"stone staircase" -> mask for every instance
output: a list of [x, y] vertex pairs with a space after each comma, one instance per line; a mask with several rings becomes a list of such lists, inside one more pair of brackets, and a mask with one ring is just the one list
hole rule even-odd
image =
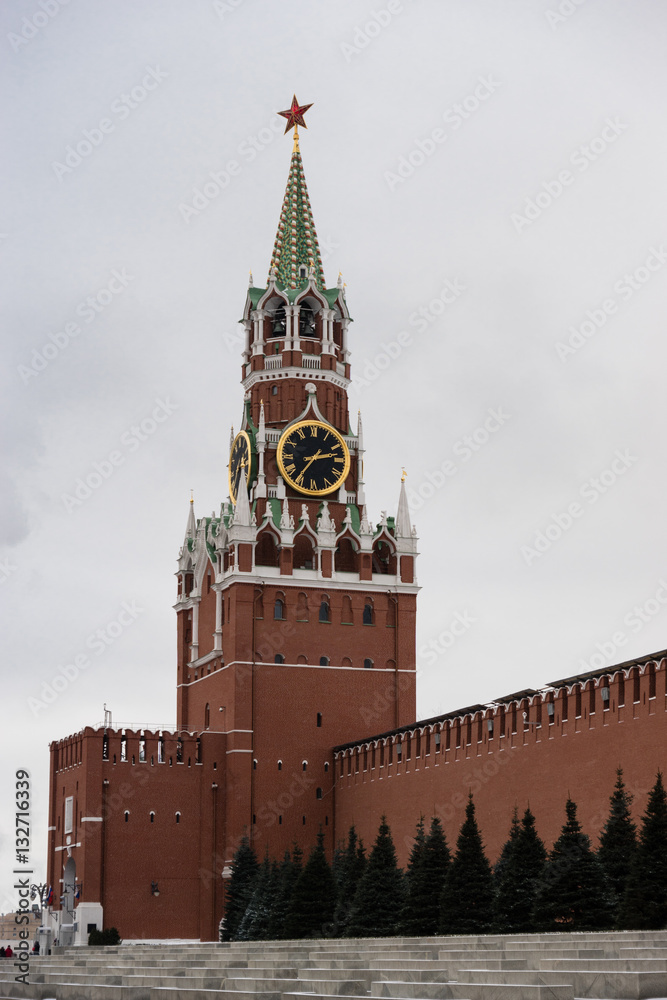
[[647, 998], [667, 998], [667, 931], [584, 934], [506, 935], [240, 943], [128, 944], [113, 948], [60, 948], [54, 956], [30, 958], [29, 985], [15, 982], [13, 960], [0, 961], [0, 997], [21, 1000], [239, 1000], [362, 1000], [386, 998], [393, 1000], [574, 1000], [581, 997], [602, 1000], [643, 1000]]

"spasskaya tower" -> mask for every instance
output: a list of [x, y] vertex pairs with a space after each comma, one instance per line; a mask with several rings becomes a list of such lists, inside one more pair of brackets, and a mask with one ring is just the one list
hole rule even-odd
[[306, 110], [295, 99], [284, 114], [295, 135], [290, 168], [266, 285], [256, 286], [251, 278], [241, 319], [245, 332], [241, 374], [243, 404], [239, 428], [230, 438], [226, 499], [218, 515], [196, 519], [192, 501], [178, 564], [178, 728], [189, 733], [219, 733], [225, 748], [216, 764], [224, 806], [224, 830], [218, 838], [227, 866], [242, 834], [250, 834], [260, 855], [266, 845], [276, 858], [296, 841], [305, 848], [323, 828], [329, 848], [347, 831], [335, 831], [333, 746], [405, 724], [415, 718], [416, 539], [402, 482], [395, 518], [383, 513], [374, 525], [366, 509], [363, 474], [364, 445], [361, 418], [350, 424], [347, 393], [350, 382], [349, 313], [342, 281], [327, 289], [296, 131]]

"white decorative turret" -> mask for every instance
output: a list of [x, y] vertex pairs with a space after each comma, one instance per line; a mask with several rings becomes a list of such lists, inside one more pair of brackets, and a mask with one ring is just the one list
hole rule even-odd
[[373, 545], [373, 529], [367, 516], [366, 506], [364, 505], [361, 510], [361, 518], [359, 531], [359, 535], [361, 542], [361, 551], [368, 552], [372, 551]]
[[336, 526], [329, 512], [328, 501], [323, 501], [322, 510], [317, 522], [317, 536], [319, 548], [329, 548], [334, 549], [336, 544]]
[[405, 485], [406, 474], [404, 469], [401, 478], [401, 482], [397, 512], [395, 522], [395, 536], [398, 552], [403, 553], [415, 554], [417, 541], [416, 530], [411, 524], [410, 514]]
[[358, 410], [357, 440], [357, 503], [359, 507], [364, 506], [366, 502], [364, 485], [363, 468], [364, 445], [363, 436], [363, 427], [361, 415], [361, 410]]
[[263, 400], [261, 400], [260, 405], [259, 422], [256, 440], [258, 456], [258, 473], [257, 482], [254, 489], [254, 494], [255, 498], [266, 498], [267, 494], [264, 466], [266, 443], [265, 412]]
[[242, 469], [238, 485], [235, 511], [233, 521], [233, 526], [250, 527], [252, 522], [247, 486], [247, 478], [245, 472], [245, 463], [242, 463]]

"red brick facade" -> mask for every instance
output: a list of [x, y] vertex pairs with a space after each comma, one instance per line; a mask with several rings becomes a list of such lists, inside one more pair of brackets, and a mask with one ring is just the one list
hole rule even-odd
[[[48, 878], [57, 900], [65, 883], [76, 886], [77, 908], [70, 898], [65, 913], [104, 911], [104, 926], [116, 926], [123, 938], [217, 938], [230, 862], [243, 834], [251, 835], [258, 853], [279, 857], [296, 841], [306, 850], [322, 828], [330, 853], [353, 822], [369, 845], [385, 812], [404, 862], [418, 817], [440, 815], [453, 843], [469, 788], [473, 790], [481, 824], [492, 859], [505, 838], [514, 806], [531, 805], [547, 842], [557, 836], [568, 791], [577, 799], [586, 831], [595, 835], [603, 822], [616, 768], [621, 763], [639, 809], [662, 761], [665, 730], [665, 659], [515, 697], [495, 706], [475, 706], [461, 714], [415, 724], [416, 536], [411, 525], [403, 483], [396, 515], [371, 524], [364, 501], [362, 420], [354, 433], [348, 419], [349, 353], [346, 339], [350, 320], [342, 282], [326, 290], [297, 146], [267, 287], [249, 288], [242, 320], [245, 332], [242, 373], [244, 404], [238, 443], [244, 458], [235, 468], [230, 452], [230, 497], [215, 517], [196, 519], [192, 503], [177, 568], [177, 730], [173, 733], [89, 729], [52, 745]], [[311, 478], [281, 476], [280, 450], [299, 421], [339, 443], [313, 446], [302, 461]], [[347, 456], [335, 486], [317, 487], [314, 470], [324, 461], [342, 462], [329, 447]], [[280, 255], [290, 248], [289, 267]]]
[[373, 842], [379, 815], [386, 813], [402, 863], [407, 860], [418, 816], [439, 816], [452, 846], [461, 827], [469, 789], [473, 792], [477, 816], [490, 860], [495, 861], [507, 836], [515, 804], [521, 814], [528, 805], [534, 813], [539, 833], [550, 847], [562, 829], [566, 796], [574, 798], [584, 830], [596, 841], [609, 813], [609, 801], [619, 765], [623, 768], [625, 785], [634, 796], [633, 814], [640, 817], [658, 770], [665, 767], [667, 739], [667, 654], [663, 653], [607, 671], [555, 683], [548, 689], [416, 724], [379, 738], [336, 748], [336, 821], [338, 834], [353, 824], [366, 843]]

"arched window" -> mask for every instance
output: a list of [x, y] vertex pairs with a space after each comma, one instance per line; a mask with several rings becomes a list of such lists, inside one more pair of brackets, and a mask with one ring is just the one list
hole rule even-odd
[[344, 667], [351, 668], [352, 666], [352, 662], [350, 658], [348, 657], [343, 657], [341, 666]]
[[280, 772], [282, 769], [282, 760], [278, 760], [277, 764], [277, 768]]
[[279, 653], [276, 653], [274, 657], [274, 663], [277, 664], [283, 664], [285, 661], [284, 655]]
[[205, 706], [204, 719], [204, 729], [210, 729], [210, 706], [207, 702]]
[[284, 620], [285, 616], [285, 604], [282, 598], [278, 597], [275, 601], [274, 608], [274, 620]]
[[312, 309], [307, 304], [301, 304], [299, 311], [299, 337], [315, 337], [317, 334], [315, 317]]
[[180, 823], [181, 813], [177, 811], [175, 814], [175, 820], [178, 825]]
[[273, 313], [270, 337], [281, 337], [285, 336], [286, 330], [286, 323], [285, 310], [284, 306], [279, 306]]
[[301, 665], [304, 665], [308, 663], [307, 657], [303, 654], [299, 654], [297, 657], [297, 663]]
[[318, 787], [316, 790], [316, 798], [318, 799], [322, 799], [323, 795], [323, 793], [322, 788]]
[[342, 538], [338, 542], [334, 557], [334, 567], [337, 572], [351, 572], [353, 573], [358, 571], [358, 557], [353, 544], [349, 538]]
[[321, 666], [328, 666], [330, 661], [328, 657], [326, 656], [321, 656], [319, 660], [320, 667]]
[[299, 534], [295, 539], [293, 553], [293, 569], [311, 569], [315, 568], [315, 559], [313, 542], [310, 536], [304, 531]]
[[373, 604], [367, 600], [364, 605], [362, 621], [364, 625], [372, 625], [374, 622], [374, 613]]
[[150, 814], [150, 822], [153, 823], [155, 818], [155, 812], [151, 811]]
[[124, 815], [124, 820], [127, 824], [129, 822], [129, 818], [130, 814], [128, 810], [125, 810]]
[[370, 658], [365, 658], [364, 661], [364, 668], [369, 669], [373, 668], [373, 660]]
[[327, 599], [323, 599], [320, 604], [319, 619], [320, 622], [329, 623], [330, 621], [330, 606]]
[[297, 600], [297, 610], [296, 615], [297, 621], [307, 622], [309, 619], [309, 613], [307, 596], [304, 592], [299, 592]]
[[307, 771], [307, 768], [308, 764], [307, 760], [303, 760], [302, 763], [302, 770], [303, 772]]
[[351, 597], [348, 595], [343, 595], [342, 602], [341, 622], [347, 624], [353, 624], [353, 615]]
[[278, 567], [278, 551], [275, 535], [269, 530], [262, 531], [258, 538], [255, 551], [255, 564], [258, 566], [267, 566]]

